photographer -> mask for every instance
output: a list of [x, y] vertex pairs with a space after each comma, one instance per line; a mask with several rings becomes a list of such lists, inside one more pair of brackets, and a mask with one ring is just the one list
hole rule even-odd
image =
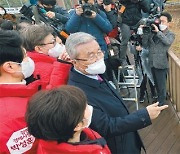
[[107, 47], [106, 43], [104, 39], [104, 34], [109, 32], [112, 30], [112, 26], [108, 19], [107, 18], [106, 14], [102, 11], [98, 9], [97, 8], [94, 4], [95, 4], [94, 0], [82, 0], [82, 4], [76, 7], [74, 11], [73, 9], [70, 13], [70, 18], [66, 24], [65, 28], [67, 32], [71, 33], [80, 32], [85, 32], [90, 34], [94, 36], [97, 40], [100, 45], [101, 49], [103, 50], [105, 55], [105, 59], [107, 59], [108, 58]]
[[149, 65], [149, 60], [148, 56], [149, 54], [149, 50], [144, 48], [143, 46], [142, 48], [142, 44], [136, 44], [131, 47], [131, 52], [133, 47], [134, 50], [132, 51], [134, 51], [136, 56], [136, 60], [137, 68], [139, 68], [140, 72], [137, 72], [142, 76], [142, 80], [140, 77], [140, 94], [139, 101], [140, 103], [144, 103], [145, 99], [145, 93], [147, 89], [147, 82], [149, 83], [151, 94], [151, 96], [154, 102], [157, 98], [157, 95], [155, 90], [155, 86], [152, 74], [151, 69]]
[[101, 10], [106, 13], [108, 19], [112, 25], [114, 29], [117, 25], [117, 12], [115, 11], [115, 7], [111, 0], [97, 0], [97, 7]]
[[[153, 76], [158, 96], [159, 105], [161, 105], [165, 104], [166, 98], [166, 80], [168, 69], [168, 50], [173, 42], [175, 38], [175, 34], [168, 30], [169, 27], [169, 24], [172, 20], [172, 16], [168, 13], [166, 12], [162, 12], [160, 18], [160, 22], [162, 22], [158, 25], [152, 24], [152, 31], [149, 33], [144, 33], [142, 43], [143, 41], [143, 46], [149, 49], [149, 61]], [[142, 28], [144, 29], [147, 27], [146, 26]]]
[[67, 11], [63, 8], [58, 6], [56, 6], [56, 0], [38, 0], [38, 2], [39, 6], [43, 8], [47, 11], [46, 14], [49, 18], [56, 18], [60, 20], [60, 22], [62, 22], [64, 24], [68, 21], [69, 17], [69, 15]]
[[138, 23], [142, 17], [141, 10], [143, 10], [145, 12], [149, 12], [150, 10], [150, 5], [148, 0], [120, 0], [121, 4], [125, 6], [125, 10], [122, 14], [121, 16], [122, 18], [122, 23], [118, 26], [120, 26], [122, 39], [120, 49], [121, 53], [120, 54], [120, 58], [122, 65], [126, 65], [127, 64], [126, 60], [126, 56], [127, 46], [129, 39], [131, 35], [131, 30], [136, 28], [136, 27]]

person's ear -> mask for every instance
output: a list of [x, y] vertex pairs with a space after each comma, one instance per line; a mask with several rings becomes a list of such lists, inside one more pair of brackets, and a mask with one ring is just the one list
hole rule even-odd
[[41, 47], [39, 46], [35, 46], [35, 48], [34, 48], [36, 52], [41, 53], [42, 53]]
[[81, 122], [79, 123], [78, 123], [76, 127], [74, 129], [75, 132], [81, 131], [83, 127], [83, 123]]
[[2, 66], [3, 70], [6, 72], [10, 73], [14, 73], [15, 71], [13, 65], [12, 66], [11, 62], [5, 62]]
[[76, 60], [72, 60], [71, 62], [74, 66], [75, 64], [76, 66], [77, 62]]

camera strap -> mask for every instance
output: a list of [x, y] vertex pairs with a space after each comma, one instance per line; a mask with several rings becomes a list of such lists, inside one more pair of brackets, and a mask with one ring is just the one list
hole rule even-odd
[[124, 5], [121, 5], [121, 6], [118, 11], [119, 14], [123, 14], [126, 8]]
[[117, 53], [115, 52], [110, 40], [109, 36], [105, 35], [104, 40], [105, 38], [106, 45], [107, 43], [108, 53], [109, 57], [113, 57], [117, 55]]

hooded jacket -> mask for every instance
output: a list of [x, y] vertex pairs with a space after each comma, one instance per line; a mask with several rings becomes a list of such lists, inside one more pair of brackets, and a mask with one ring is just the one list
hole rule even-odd
[[85, 128], [82, 133], [84, 133], [87, 139], [87, 141], [72, 144], [68, 143], [61, 143], [59, 144], [55, 141], [51, 141], [39, 140], [38, 153], [39, 154], [76, 154], [109, 154], [111, 153], [108, 147], [107, 146], [106, 142], [99, 134], [88, 128]]
[[35, 70], [33, 74], [36, 78], [40, 78], [42, 81], [46, 83], [46, 89], [50, 89], [58, 86], [67, 84], [68, 77], [69, 75], [69, 71], [71, 67], [71, 64], [65, 63], [66, 62], [61, 62], [57, 61], [57, 59], [44, 54], [41, 54], [34, 51], [30, 52], [27, 52], [27, 55], [34, 60], [35, 64]]

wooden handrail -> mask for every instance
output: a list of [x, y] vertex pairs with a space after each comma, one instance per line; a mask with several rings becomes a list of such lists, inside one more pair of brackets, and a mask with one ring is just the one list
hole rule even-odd
[[170, 98], [171, 102], [173, 103], [175, 107], [177, 112], [180, 112], [180, 59], [171, 51], [169, 51], [169, 68], [168, 85], [168, 91]]

